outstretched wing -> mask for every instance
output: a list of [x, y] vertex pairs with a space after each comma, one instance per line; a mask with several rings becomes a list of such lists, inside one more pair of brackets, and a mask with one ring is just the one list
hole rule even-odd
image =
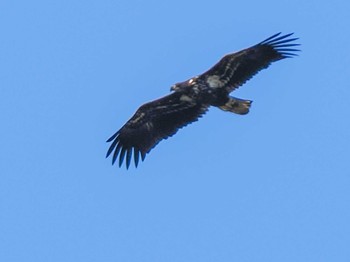
[[158, 143], [163, 139], [165, 139], [173, 135], [182, 127], [197, 120], [207, 111], [209, 105], [198, 104], [186, 96], [186, 100], [180, 92], [174, 92], [174, 93], [154, 101], [145, 104], [140, 107], [129, 121], [117, 132], [106, 141], [112, 143], [107, 153], [107, 158], [113, 151], [112, 164], [114, 164], [119, 154], [119, 166], [121, 166], [126, 155], [126, 166], [128, 169], [133, 154], [136, 168], [137, 167], [140, 155], [143, 162], [147, 153]]
[[229, 93], [230, 92], [239, 87], [261, 70], [268, 67], [273, 62], [286, 58], [296, 56], [295, 52], [300, 50], [292, 48], [292, 47], [300, 45], [295, 43], [291, 43], [299, 38], [289, 38], [294, 33], [280, 36], [280, 32], [251, 47], [232, 54], [229, 54], [223, 57], [219, 62], [206, 72], [198, 77], [210, 84], [216, 87], [225, 87]]

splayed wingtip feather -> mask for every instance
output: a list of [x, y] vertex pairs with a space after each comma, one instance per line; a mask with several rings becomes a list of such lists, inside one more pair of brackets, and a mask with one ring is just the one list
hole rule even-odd
[[118, 141], [116, 138], [110, 146], [107, 152], [106, 157], [107, 158], [112, 152], [118, 142]]
[[132, 152], [132, 148], [128, 148], [130, 149], [127, 149], [126, 158], [126, 168], [128, 169], [130, 165]]
[[121, 150], [119, 158], [119, 166], [120, 168], [122, 164], [125, 156], [126, 151], [125, 153], [126, 149], [123, 147]]
[[138, 165], [139, 159], [139, 151], [135, 146], [134, 151], [134, 159], [135, 167], [139, 166]]
[[269, 41], [270, 40], [280, 35], [282, 33], [280, 32], [278, 33], [277, 33], [269, 37], [261, 42], [260, 44], [262, 44]]
[[116, 160], [118, 155], [121, 148], [121, 144], [119, 142], [117, 146], [115, 149], [112, 159], [112, 166], [114, 164]]
[[114, 134], [106, 141], [107, 143], [110, 142], [115, 139], [118, 134], [119, 134], [119, 131]]

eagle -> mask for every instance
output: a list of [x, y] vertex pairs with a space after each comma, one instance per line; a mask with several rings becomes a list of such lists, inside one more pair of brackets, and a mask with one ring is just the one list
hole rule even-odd
[[156, 100], [143, 104], [130, 119], [114, 134], [106, 142], [112, 142], [107, 152], [106, 158], [112, 154], [112, 165], [119, 158], [119, 167], [121, 167], [125, 158], [127, 170], [129, 168], [133, 155], [135, 167], [137, 167], [140, 159], [143, 161], [148, 153], [162, 140], [172, 136], [181, 128], [191, 123], [196, 121], [206, 113], [211, 106], [213, 106], [225, 111], [243, 115], [248, 113], [252, 102], [251, 100], [242, 99], [230, 96], [230, 93], [242, 85], [261, 70], [266, 68], [272, 63], [287, 58], [295, 57], [300, 50], [294, 47], [301, 45], [293, 42], [299, 38], [292, 38], [293, 33], [282, 35], [278, 33], [253, 46], [234, 53], [228, 54], [222, 57], [220, 61], [207, 71], [202, 74], [193, 77], [185, 81], [174, 84], [170, 90], [170, 94]]

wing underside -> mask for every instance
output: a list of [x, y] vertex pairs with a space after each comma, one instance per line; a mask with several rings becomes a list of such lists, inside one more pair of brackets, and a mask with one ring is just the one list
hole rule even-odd
[[139, 163], [139, 159], [144, 160], [147, 153], [157, 144], [162, 140], [174, 135], [179, 129], [195, 121], [205, 113], [208, 107], [208, 106], [180, 100], [181, 94], [176, 92], [162, 98], [146, 104], [140, 107], [131, 119], [117, 132], [106, 141], [112, 143], [107, 153], [107, 157], [112, 154], [112, 164], [116, 161], [119, 155], [119, 167], [123, 164], [124, 158], [126, 161], [126, 168], [130, 166], [132, 155], [134, 156], [134, 162], [136, 167]]
[[242, 85], [261, 70], [268, 67], [272, 63], [279, 60], [296, 56], [299, 49], [294, 48], [300, 45], [293, 42], [299, 38], [291, 38], [292, 34], [281, 35], [281, 33], [278, 33], [251, 47], [232, 54], [229, 54], [223, 57], [219, 62], [206, 72], [199, 77], [203, 79], [211, 79], [214, 77], [220, 82], [222, 86], [226, 88], [228, 92], [230, 92]]

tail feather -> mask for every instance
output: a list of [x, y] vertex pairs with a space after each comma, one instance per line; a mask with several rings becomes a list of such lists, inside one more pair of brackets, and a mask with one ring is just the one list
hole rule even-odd
[[244, 115], [248, 113], [252, 102], [251, 100], [245, 100], [233, 97], [230, 97], [229, 101], [224, 105], [219, 107], [221, 110], [226, 111], [232, 112], [237, 114]]

